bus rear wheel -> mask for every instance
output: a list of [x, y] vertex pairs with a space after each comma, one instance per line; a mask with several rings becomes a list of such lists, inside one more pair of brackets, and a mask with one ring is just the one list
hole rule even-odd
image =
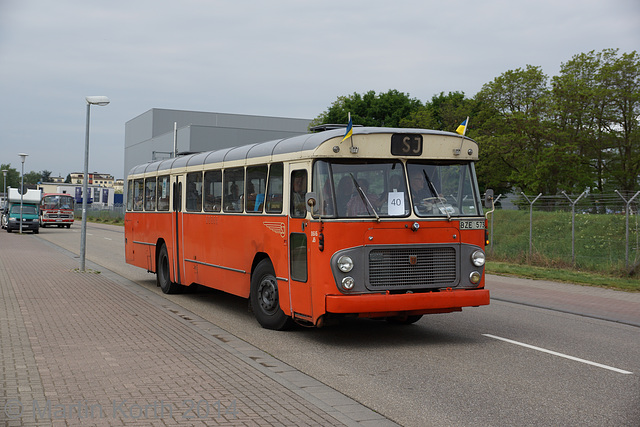
[[260, 262], [255, 269], [252, 276], [251, 281], [250, 302], [252, 310], [259, 324], [266, 329], [281, 330], [289, 329], [293, 323], [292, 319], [283, 312], [280, 306], [277, 281], [273, 267], [270, 261], [266, 259]]
[[167, 248], [163, 243], [160, 249], [157, 261], [156, 271], [157, 283], [161, 288], [162, 292], [166, 294], [176, 294], [182, 292], [182, 286], [171, 281], [170, 277], [170, 266]]

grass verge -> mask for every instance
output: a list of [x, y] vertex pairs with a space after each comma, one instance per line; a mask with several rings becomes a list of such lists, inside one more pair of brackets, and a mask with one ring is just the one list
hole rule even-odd
[[515, 264], [503, 262], [492, 261], [488, 261], [485, 270], [487, 274], [503, 275], [507, 275], [533, 279], [570, 283], [602, 287], [625, 291], [636, 292], [640, 292], [640, 281], [636, 278], [610, 276], [589, 272], [574, 270], [541, 267], [522, 264]]

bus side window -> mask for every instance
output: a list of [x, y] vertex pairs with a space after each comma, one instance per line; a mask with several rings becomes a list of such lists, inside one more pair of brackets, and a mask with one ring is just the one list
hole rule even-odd
[[127, 191], [127, 204], [126, 209], [129, 211], [133, 210], [133, 182], [132, 180], [128, 180]]
[[170, 206], [169, 201], [169, 195], [170, 191], [169, 182], [169, 176], [162, 176], [158, 177], [156, 190], [157, 198], [157, 211], [168, 211]]
[[223, 197], [224, 211], [227, 212], [242, 212], [243, 208], [241, 195], [244, 195], [244, 168], [235, 168], [233, 169], [226, 169], [224, 172], [224, 186], [225, 192]]
[[133, 195], [134, 201], [133, 211], [142, 211], [144, 202], [143, 198], [144, 194], [144, 183], [143, 179], [134, 179]]
[[214, 170], [205, 172], [204, 179], [204, 211], [209, 212], [220, 212], [222, 199], [222, 172], [219, 170]]
[[187, 187], [186, 200], [186, 210], [190, 212], [200, 212], [202, 209], [202, 172], [195, 172], [193, 173], [187, 173], [187, 182], [186, 189]]
[[265, 190], [267, 175], [267, 168], [266, 164], [261, 166], [247, 167], [247, 181], [246, 185], [245, 208], [246, 212], [261, 212], [263, 207]]
[[265, 197], [265, 207], [267, 213], [282, 213], [283, 205], [283, 163], [277, 163], [270, 166], [267, 193]]
[[298, 170], [291, 173], [291, 192], [290, 204], [291, 206], [290, 211], [291, 216], [300, 218], [306, 216], [305, 197], [307, 189], [307, 174], [306, 170]]
[[150, 211], [155, 211], [156, 207], [156, 178], [147, 178], [145, 181], [145, 210]]

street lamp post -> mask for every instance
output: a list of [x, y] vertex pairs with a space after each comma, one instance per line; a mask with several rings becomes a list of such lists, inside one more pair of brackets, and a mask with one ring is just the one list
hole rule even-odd
[[86, 240], [87, 203], [88, 195], [88, 172], [89, 150], [90, 109], [91, 105], [105, 106], [109, 104], [110, 100], [105, 96], [88, 96], [85, 98], [87, 103], [86, 124], [85, 147], [84, 170], [83, 178], [82, 207], [81, 247], [80, 250], [81, 254], [80, 267], [80, 271], [85, 272]]
[[21, 159], [22, 166], [21, 169], [21, 182], [20, 193], [21, 197], [20, 206], [20, 234], [22, 234], [23, 224], [23, 204], [24, 182], [24, 164], [25, 160], [28, 155], [28, 154], [23, 153], [19, 153], [18, 155]]
[[4, 214], [7, 209], [8, 203], [8, 197], [6, 189], [6, 183], [8, 170], [7, 169], [3, 169], [2, 171], [3, 175], [4, 191], [4, 203], [2, 207], [2, 218], [0, 221], [8, 221], [8, 217], [5, 217]]
[[7, 169], [3, 169], [2, 171], [3, 175], [4, 191], [3, 189], [4, 199], [3, 210], [5, 209], [7, 205], [8, 197], [6, 190], [6, 182], [8, 170]]

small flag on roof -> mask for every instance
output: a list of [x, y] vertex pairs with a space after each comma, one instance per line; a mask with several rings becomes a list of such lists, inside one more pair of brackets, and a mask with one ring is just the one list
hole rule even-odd
[[457, 127], [456, 131], [457, 133], [463, 136], [465, 135], [468, 124], [469, 117], [468, 117]]
[[346, 129], [346, 132], [341, 142], [345, 140], [346, 139], [351, 137], [353, 132], [353, 126], [351, 118], [350, 113], [348, 113], [348, 125]]

